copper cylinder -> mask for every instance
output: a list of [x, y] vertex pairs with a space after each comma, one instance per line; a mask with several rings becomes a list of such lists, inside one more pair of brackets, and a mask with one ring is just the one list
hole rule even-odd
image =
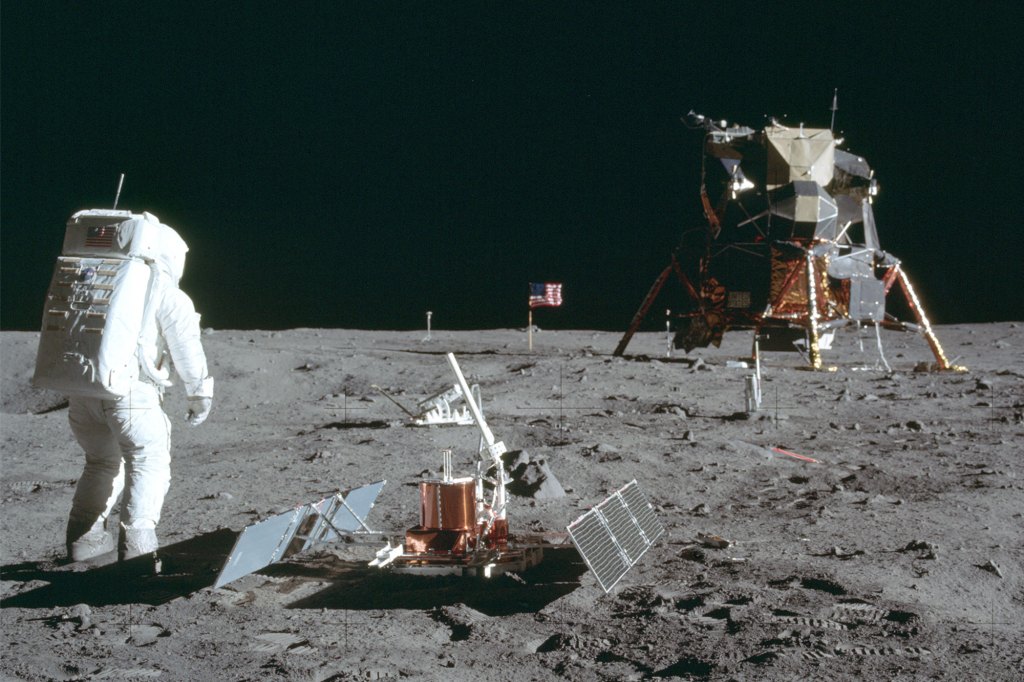
[[421, 503], [421, 526], [426, 529], [461, 530], [472, 530], [475, 526], [475, 481], [470, 479], [449, 482], [439, 481], [423, 481], [419, 483], [419, 488]]

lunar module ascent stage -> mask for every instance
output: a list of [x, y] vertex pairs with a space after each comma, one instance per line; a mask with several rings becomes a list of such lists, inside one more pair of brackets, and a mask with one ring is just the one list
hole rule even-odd
[[507, 452], [503, 441], [496, 440], [479, 406], [479, 389], [471, 391], [453, 353], [446, 356], [458, 382], [456, 386], [480, 434], [479, 456], [472, 476], [454, 476], [451, 449], [443, 450], [441, 478], [418, 482], [420, 523], [401, 534], [373, 530], [365, 521], [386, 481], [380, 481], [330, 496], [253, 524], [242, 531], [215, 582], [216, 588], [294, 555], [342, 540], [357, 542], [383, 538], [387, 541], [368, 566], [396, 572], [426, 576], [453, 575], [485, 578], [524, 571], [542, 562], [545, 550], [575, 547], [607, 593], [664, 533], [664, 529], [635, 479], [568, 525], [564, 533], [522, 534], [510, 531], [508, 486], [512, 481], [501, 457]]
[[[688, 297], [672, 311], [676, 329], [673, 345], [686, 350], [720, 344], [724, 332], [730, 329], [753, 329], [755, 360], [760, 350], [804, 350], [812, 369], [822, 367], [821, 351], [829, 349], [834, 332], [844, 326], [874, 329], [881, 361], [886, 367], [879, 328], [921, 332], [935, 357], [934, 370], [965, 371], [948, 361], [900, 260], [881, 249], [872, 208], [879, 186], [866, 159], [839, 148], [842, 143], [829, 128], [787, 127], [772, 119], [762, 131], [689, 113], [688, 126], [704, 131], [700, 196], [706, 223], [685, 232], [667, 267], [659, 274], [613, 354], [621, 356], [667, 281], [675, 275]], [[886, 296], [898, 284], [917, 323], [902, 322], [886, 311]]]

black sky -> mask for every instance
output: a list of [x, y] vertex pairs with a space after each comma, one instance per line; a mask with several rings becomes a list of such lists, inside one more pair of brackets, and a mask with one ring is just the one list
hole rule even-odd
[[137, 3], [4, 2], [0, 8], [2, 144], [0, 325], [5, 329], [36, 329], [67, 216], [78, 209], [111, 205], [120, 172], [128, 174], [119, 207], [154, 213], [181, 233], [192, 248], [184, 282], [208, 325], [218, 328], [420, 328], [428, 308], [439, 328], [524, 326], [528, 281], [563, 281], [566, 305], [536, 313], [541, 327], [623, 329], [685, 229], [699, 223], [699, 136], [679, 122], [689, 109], [759, 128], [767, 115], [827, 127], [833, 87], [839, 89], [838, 131], [877, 171], [882, 190], [875, 206], [882, 246], [902, 259], [935, 321], [1024, 320], [1020, 203], [1022, 12], [1017, 2], [909, 5], [753, 3], [398, 3], [312, 2]]

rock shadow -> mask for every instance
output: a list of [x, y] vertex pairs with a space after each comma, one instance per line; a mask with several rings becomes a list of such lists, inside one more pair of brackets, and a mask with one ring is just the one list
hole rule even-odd
[[[381, 348], [380, 351], [400, 352], [414, 354], [434, 356], [446, 356], [449, 351], [445, 350], [434, 350], [403, 348]], [[458, 356], [474, 356], [483, 355], [487, 356], [506, 355], [525, 355], [528, 353], [505, 352], [489, 349], [475, 351], [467, 350], [462, 350], [458, 352]]]
[[351, 420], [326, 423], [317, 427], [317, 430], [331, 429], [336, 430], [365, 429], [385, 429], [390, 427], [390, 422], [383, 420], [363, 420], [353, 419]]

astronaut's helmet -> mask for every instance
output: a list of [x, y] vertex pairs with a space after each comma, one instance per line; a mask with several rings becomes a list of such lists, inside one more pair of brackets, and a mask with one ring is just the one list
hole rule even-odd
[[177, 285], [183, 274], [188, 246], [175, 230], [166, 225], [161, 224], [158, 248], [155, 254], [155, 260], [162, 271], [173, 279], [174, 283]]

